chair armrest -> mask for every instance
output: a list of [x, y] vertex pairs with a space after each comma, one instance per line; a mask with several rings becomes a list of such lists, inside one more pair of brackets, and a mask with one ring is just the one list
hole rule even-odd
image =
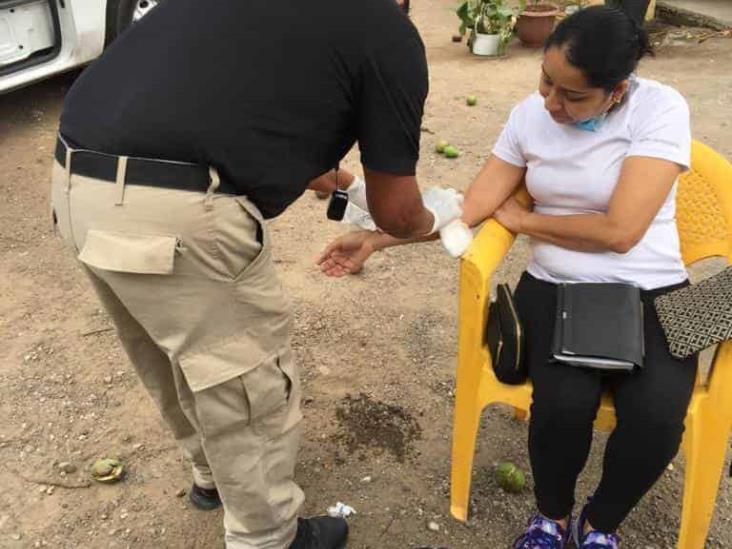
[[513, 234], [493, 219], [489, 219], [480, 230], [473, 242], [461, 261], [459, 303], [459, 364], [471, 363], [478, 359], [483, 345], [483, 333], [490, 296], [490, 282], [494, 272], [509, 250], [515, 238]]

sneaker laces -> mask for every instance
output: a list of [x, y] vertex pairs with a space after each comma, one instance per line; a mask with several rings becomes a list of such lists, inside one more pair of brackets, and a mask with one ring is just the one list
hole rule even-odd
[[581, 549], [619, 549], [619, 538], [614, 534], [606, 534], [595, 531], [591, 531], [586, 536], [581, 546]]
[[[530, 522], [526, 532], [517, 538], [513, 545], [513, 549], [562, 549], [564, 538], [560, 531], [559, 525], [553, 521], [537, 515]], [[605, 549], [599, 547], [594, 549]]]

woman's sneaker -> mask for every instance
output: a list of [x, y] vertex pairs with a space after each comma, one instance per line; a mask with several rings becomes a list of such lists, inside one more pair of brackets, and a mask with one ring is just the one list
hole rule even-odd
[[570, 528], [564, 529], [561, 525], [554, 521], [537, 514], [529, 522], [526, 531], [513, 542], [512, 549], [563, 549], [568, 541]]
[[586, 515], [587, 505], [585, 505], [577, 521], [573, 524], [572, 531], [574, 543], [577, 549], [619, 549], [619, 539], [617, 535], [613, 534], [607, 534], [592, 530], [586, 534], [584, 532], [586, 521]]

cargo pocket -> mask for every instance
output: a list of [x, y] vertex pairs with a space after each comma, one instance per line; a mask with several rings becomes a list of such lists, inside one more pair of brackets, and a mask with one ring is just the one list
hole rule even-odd
[[[217, 368], [217, 361], [206, 361], [205, 372], [203, 365], [206, 357], [212, 357], [208, 352], [195, 358], [181, 358], [180, 365], [193, 392], [200, 426], [205, 437], [211, 437], [242, 428], [249, 427], [256, 433], [272, 439], [300, 421], [299, 402], [300, 395], [299, 382], [290, 351], [286, 350], [271, 355], [258, 362], [251, 362], [241, 355], [235, 363], [226, 365], [218, 363], [223, 368]], [[240, 374], [230, 377], [236, 367], [237, 363]], [[224, 372], [229, 372], [229, 378], [224, 380]]]
[[254, 208], [245, 207], [237, 197], [219, 199], [217, 207], [212, 216], [213, 249], [216, 260], [221, 263], [221, 274], [230, 280], [235, 281], [240, 280], [256, 269], [257, 265], [261, 264], [267, 256], [269, 250], [265, 248], [263, 219], [255, 213]]
[[155, 235], [124, 233], [91, 229], [87, 233], [83, 247], [78, 257], [80, 261], [93, 268], [116, 272], [143, 274], [169, 275], [173, 273], [176, 248], [178, 244], [178, 237], [170, 235]]

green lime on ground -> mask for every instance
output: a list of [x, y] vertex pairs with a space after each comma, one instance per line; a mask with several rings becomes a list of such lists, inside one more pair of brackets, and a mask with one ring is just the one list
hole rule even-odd
[[525, 486], [525, 475], [516, 465], [510, 462], [503, 462], [498, 465], [495, 473], [498, 484], [506, 491], [510, 493], [519, 493]]
[[477, 103], [477, 98], [475, 95], [474, 95], [467, 96], [466, 101], [466, 102], [468, 106], [475, 106]]
[[459, 151], [453, 146], [449, 145], [444, 148], [443, 153], [447, 158], [456, 158], [460, 155]]
[[114, 458], [102, 458], [93, 463], [90, 469], [90, 473], [93, 479], [99, 482], [106, 483], [112, 483], [121, 479], [124, 474], [124, 466], [120, 461]]
[[437, 153], [443, 154], [445, 149], [449, 146], [449, 144], [446, 140], [442, 139], [437, 142], [435, 149]]

